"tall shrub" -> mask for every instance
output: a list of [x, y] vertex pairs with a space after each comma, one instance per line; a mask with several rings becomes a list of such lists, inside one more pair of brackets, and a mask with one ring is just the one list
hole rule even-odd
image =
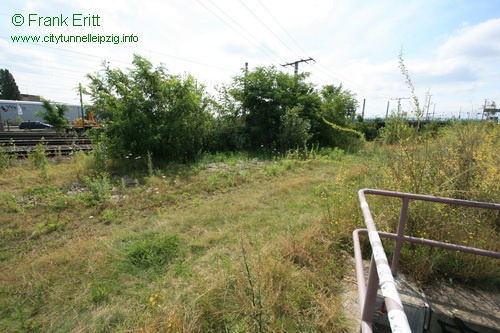
[[62, 104], [58, 104], [54, 105], [48, 100], [42, 99], [42, 106], [45, 111], [40, 110], [35, 112], [35, 115], [41, 118], [49, 124], [53, 126], [55, 130], [59, 132], [68, 126], [68, 120], [65, 116], [65, 114], [70, 108], [66, 105]]
[[146, 157], [149, 152], [155, 159], [185, 161], [192, 160], [208, 148], [213, 130], [213, 119], [210, 109], [212, 103], [204, 91], [204, 86], [198, 84], [192, 76], [169, 75], [163, 65], [154, 69], [151, 61], [134, 54], [133, 67], [127, 74], [119, 69], [111, 69], [108, 65], [104, 65], [104, 74], [96, 73], [87, 77], [91, 80], [89, 88], [98, 115], [108, 123], [104, 136], [104, 142], [112, 158], [119, 159], [130, 156], [139, 157]]

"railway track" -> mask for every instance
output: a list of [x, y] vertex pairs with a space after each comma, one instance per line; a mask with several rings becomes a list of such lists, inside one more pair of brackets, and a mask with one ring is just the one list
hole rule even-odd
[[38, 145], [43, 144], [46, 156], [52, 157], [58, 155], [70, 155], [76, 151], [88, 151], [92, 150], [92, 142], [89, 138], [76, 134], [59, 133], [43, 131], [31, 131], [27, 132], [15, 131], [10, 132], [0, 132], [0, 151], [5, 152], [11, 156], [16, 156], [19, 158], [24, 158], [28, 156], [30, 152], [34, 150]]

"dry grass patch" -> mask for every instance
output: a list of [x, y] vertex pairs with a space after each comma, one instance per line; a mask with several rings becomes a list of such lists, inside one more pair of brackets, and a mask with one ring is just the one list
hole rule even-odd
[[[0, 328], [5, 331], [150, 331], [207, 332], [224, 326], [233, 331], [267, 329], [278, 331], [325, 330], [344, 325], [335, 294], [335, 276], [341, 269], [343, 264], [334, 262], [335, 257], [321, 258], [326, 253], [334, 252], [323, 236], [322, 241], [305, 235], [320, 235], [321, 213], [313, 202], [316, 195], [315, 188], [337, 168], [326, 161], [229, 162], [220, 167], [175, 167], [127, 176], [91, 170], [88, 156], [81, 155], [73, 161], [45, 161], [43, 172], [29, 163], [5, 171], [0, 178], [5, 185], [5, 176], [17, 185], [9, 188], [16, 200], [3, 195], [0, 205], [8, 211], [0, 219], [2, 226], [2, 260], [0, 305], [1, 311]], [[249, 297], [250, 282], [260, 290]], [[301, 257], [317, 261], [306, 264], [297, 259]], [[336, 264], [339, 270], [321, 270]], [[38, 185], [29, 186], [27, 181], [39, 180]], [[173, 247], [162, 241], [175, 239]], [[282, 251], [294, 248], [295, 256]], [[168, 261], [164, 257], [175, 253]], [[308, 247], [305, 243], [318, 243]]]

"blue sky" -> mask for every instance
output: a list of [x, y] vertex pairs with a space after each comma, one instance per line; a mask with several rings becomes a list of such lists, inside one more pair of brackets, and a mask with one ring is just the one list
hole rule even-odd
[[[0, 68], [7, 68], [14, 76], [21, 92], [40, 95], [51, 100], [72, 104], [78, 104], [77, 84], [88, 84], [85, 74], [100, 71], [102, 60], [109, 62], [111, 67], [129, 68], [134, 52], [144, 56], [157, 65], [161, 63], [173, 74], [191, 73], [213, 93], [215, 86], [229, 83], [248, 61], [249, 67], [274, 65], [293, 74], [293, 67], [284, 68], [279, 65], [311, 57], [317, 61], [299, 64], [299, 71], [312, 73], [309, 80], [317, 85], [340, 84], [356, 94], [361, 106], [366, 98], [365, 116], [385, 116], [388, 101], [390, 110], [397, 107], [396, 98], [410, 98], [410, 92], [398, 67], [398, 56], [402, 49], [405, 64], [422, 104], [428, 91], [431, 96], [429, 112], [437, 117], [477, 117], [486, 99], [500, 103], [500, 0], [423, 0], [404, 3], [398, 0], [308, 0], [186, 0], [182, 1], [138, 0], [116, 1], [88, 0], [58, 1], [39, 0], [15, 1], [2, 1], [0, 15]], [[10, 36], [51, 35], [135, 35], [138, 42], [117, 44], [109, 43], [14, 43]], [[68, 26], [58, 27], [27, 25], [28, 15], [70, 17]], [[99, 15], [99, 26], [71, 26], [72, 14]], [[21, 27], [12, 23], [14, 14], [22, 14], [26, 21]], [[401, 107], [411, 114], [412, 106], [409, 99], [401, 99]]]

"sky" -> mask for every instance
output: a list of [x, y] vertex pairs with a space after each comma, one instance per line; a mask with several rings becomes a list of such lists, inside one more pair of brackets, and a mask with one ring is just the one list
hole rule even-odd
[[[181, 0], [69, 0], [3, 0], [0, 9], [0, 68], [8, 69], [12, 73], [21, 92], [41, 96], [52, 101], [79, 105], [78, 84], [86, 86], [89, 82], [85, 74], [100, 72], [104, 61], [111, 67], [126, 70], [132, 66], [133, 55], [138, 54], [148, 59], [156, 66], [163, 65], [170, 74], [190, 74], [207, 87], [207, 92], [217, 94], [216, 88], [230, 83], [235, 76], [241, 75], [246, 62], [251, 70], [258, 66], [274, 66], [293, 75], [294, 66], [281, 66], [303, 60], [314, 59], [298, 63], [298, 71], [311, 73], [308, 80], [319, 88], [329, 84], [340, 85], [355, 94], [359, 103], [358, 114], [364, 109], [366, 118], [384, 117], [388, 111], [395, 111], [400, 103], [401, 109], [413, 115], [412, 93], [399, 67], [400, 54], [425, 114], [438, 118], [479, 118], [486, 101], [500, 103], [500, 0], [425, 0], [404, 2], [399, 0]], [[60, 42], [57, 37], [90, 36], [107, 40], [101, 43], [80, 41]], [[40, 36], [40, 42], [15, 42], [19, 36]], [[90, 101], [89, 96], [82, 96], [85, 103]]]

